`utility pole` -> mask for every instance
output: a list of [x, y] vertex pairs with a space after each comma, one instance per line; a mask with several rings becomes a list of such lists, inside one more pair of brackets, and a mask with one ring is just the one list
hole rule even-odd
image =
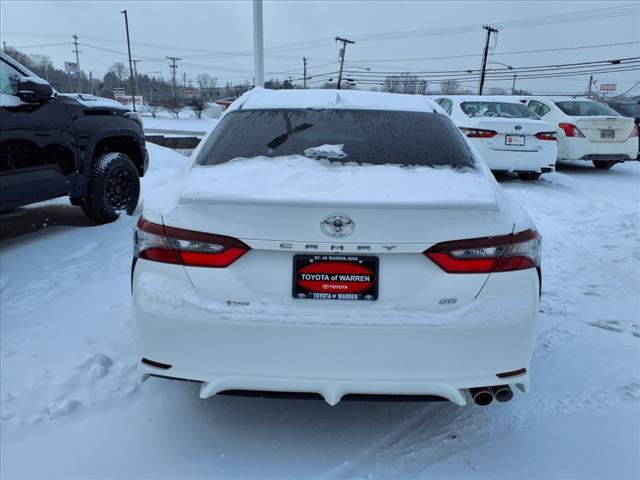
[[255, 78], [254, 87], [264, 87], [264, 60], [263, 37], [263, 25], [262, 4], [262, 0], [253, 0], [253, 15], [254, 37], [254, 58]]
[[303, 88], [306, 89], [307, 87], [307, 58], [305, 57], [303, 57]]
[[515, 87], [517, 74], [514, 73], [513, 78], [512, 89], [511, 94], [514, 95], [515, 91]]
[[186, 81], [187, 73], [185, 72], [183, 72], [183, 87], [186, 88], [187, 86], [187, 79]]
[[172, 99], [175, 103], [176, 95], [176, 79], [177, 67], [176, 62], [183, 59], [175, 57], [165, 57], [168, 59], [172, 62], [170, 66], [172, 78], [172, 83], [173, 87], [172, 92]]
[[93, 90], [92, 75], [92, 71], [90, 71], [89, 74], [89, 93], [92, 94], [93, 94]]
[[337, 85], [337, 89], [341, 89], [341, 84], [343, 72], [343, 68], [346, 49], [347, 44], [355, 44], [355, 42], [347, 39], [339, 37], [335, 37], [335, 41], [344, 43], [340, 51], [340, 65], [338, 81]]
[[7, 48], [6, 41], [3, 41], [3, 48], [5, 53], [7, 53]]
[[77, 73], [77, 91], [79, 94], [81, 89], [80, 84], [81, 79], [80, 70], [79, 59], [78, 40], [79, 36], [75, 34], [71, 37], [75, 39], [74, 40], [75, 49], [72, 51], [75, 53], [76, 57], [76, 63], [78, 72]]
[[129, 30], [127, 9], [120, 12], [124, 14], [125, 20], [126, 31], [128, 51], [128, 55], [130, 70], [130, 80], [132, 93], [131, 95], [133, 112], [137, 111], [136, 110], [135, 99], [135, 80], [131, 52]]
[[589, 78], [589, 83], [587, 93], [588, 97], [590, 98], [592, 94], [592, 86], [593, 82], [593, 78], [592, 74]]
[[486, 38], [482, 62], [481, 74], [479, 88], [479, 95], [482, 95], [485, 81], [485, 75], [487, 59], [488, 55], [489, 45], [491, 33], [497, 33], [498, 30], [488, 25], [484, 25], [482, 28], [486, 30]]

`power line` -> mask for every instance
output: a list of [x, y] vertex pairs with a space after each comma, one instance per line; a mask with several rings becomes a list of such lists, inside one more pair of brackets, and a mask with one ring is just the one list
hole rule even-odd
[[[582, 62], [551, 64], [516, 67], [509, 69], [512, 73], [525, 72], [532, 70], [552, 69], [553, 70], [572, 67], [619, 64], [631, 62], [636, 62], [640, 60], [640, 57], [628, 57], [617, 59], [608, 59]], [[367, 73], [367, 75], [376, 75], [381, 76], [406, 73], [415, 74], [423, 74], [427, 75], [434, 74], [441, 74], [479, 72], [479, 70], [460, 69], [458, 70], [440, 70], [418, 71], [372, 71]], [[486, 69], [487, 74], [498, 72], [505, 72], [504, 68], [497, 69], [493, 68]]]
[[640, 81], [638, 81], [630, 88], [621, 94], [618, 95], [612, 98], [619, 98], [627, 94], [633, 90], [637, 87], [640, 86]]
[[[629, 41], [627, 42], [622, 42], [606, 44], [589, 45], [570, 47], [562, 47], [546, 49], [540, 49], [502, 52], [493, 52], [489, 55], [491, 56], [537, 53], [563, 51], [567, 51], [605, 47], [622, 46], [629, 45], [640, 44], [640, 41]], [[407, 58], [385, 59], [351, 60], [347, 63], [375, 63], [390, 62], [413, 61], [438, 60], [447, 59], [468, 58], [479, 57], [482, 55], [478, 53], [474, 53], [472, 54], [453, 55], [432, 57], [417, 57]]]

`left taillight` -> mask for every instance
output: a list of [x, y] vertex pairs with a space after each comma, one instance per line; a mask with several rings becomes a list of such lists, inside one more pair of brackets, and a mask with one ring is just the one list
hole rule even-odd
[[640, 136], [639, 135], [639, 129], [638, 124], [634, 124], [633, 128], [628, 138], [632, 138]]
[[464, 134], [469, 138], [491, 138], [497, 135], [497, 131], [483, 129], [463, 127], [459, 127], [460, 131]]
[[134, 235], [134, 257], [164, 263], [179, 264], [187, 266], [222, 268], [229, 266], [248, 251], [250, 247], [240, 240], [231, 237], [165, 226], [150, 222], [141, 217], [138, 222]]
[[536, 230], [527, 230], [514, 234], [452, 241], [436, 244], [423, 253], [446, 272], [455, 274], [470, 273], [485, 273], [523, 270], [540, 266], [541, 252], [541, 238]]

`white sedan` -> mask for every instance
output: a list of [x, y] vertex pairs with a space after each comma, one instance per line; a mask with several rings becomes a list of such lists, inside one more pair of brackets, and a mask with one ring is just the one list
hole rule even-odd
[[234, 102], [194, 155], [193, 165], [156, 191], [146, 201], [135, 235], [135, 257], [132, 277], [134, 313], [142, 379], [152, 376], [201, 381], [200, 395], [203, 399], [219, 393], [320, 394], [331, 406], [346, 396], [375, 395], [416, 395], [449, 400], [463, 406], [470, 395], [480, 405], [512, 399], [512, 384], [524, 392], [529, 384], [529, 368], [535, 341], [540, 282], [540, 237], [528, 214], [500, 188], [454, 124], [434, 102], [422, 96], [335, 90], [252, 90]]
[[558, 134], [558, 160], [575, 160], [592, 161], [596, 168], [607, 169], [618, 163], [636, 159], [638, 152], [638, 130], [633, 118], [625, 118], [606, 105], [589, 99], [565, 97], [522, 97], [522, 101], [535, 113], [554, 126]]
[[523, 180], [534, 180], [539, 178], [542, 173], [554, 171], [557, 153], [556, 133], [554, 128], [522, 105], [515, 97], [493, 96], [457, 96], [451, 95], [434, 97], [435, 101], [444, 109], [476, 148], [491, 170], [497, 172], [516, 172]]

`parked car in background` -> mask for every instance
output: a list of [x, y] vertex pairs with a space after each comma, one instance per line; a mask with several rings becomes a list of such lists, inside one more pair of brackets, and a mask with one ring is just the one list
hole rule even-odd
[[[640, 100], [636, 101], [611, 100], [602, 102], [606, 104], [621, 115], [627, 117], [634, 118], [635, 123], [637, 129], [640, 129]], [[639, 143], [639, 159], [640, 157], [640, 141]]]
[[535, 115], [514, 98], [483, 96], [458, 96], [448, 95], [432, 97], [444, 109], [476, 148], [491, 170], [495, 172], [516, 172], [523, 180], [534, 180], [539, 178], [542, 173], [554, 171], [557, 152], [555, 129]]
[[638, 129], [633, 119], [623, 117], [607, 105], [589, 99], [565, 97], [522, 97], [522, 101], [536, 114], [555, 127], [558, 134], [558, 160], [577, 160], [592, 161], [597, 169], [607, 169], [618, 163], [636, 159], [638, 152]]
[[279, 392], [319, 394], [332, 405], [346, 395], [428, 395], [466, 404], [468, 393], [480, 405], [512, 399], [511, 384], [525, 392], [529, 383], [529, 367], [535, 342], [540, 282], [540, 237], [530, 217], [497, 183], [449, 117], [425, 96], [342, 90], [255, 90], [237, 99], [202, 144], [191, 168], [147, 196], [136, 232], [132, 283], [134, 317], [142, 378], [151, 376], [198, 380], [202, 399], [218, 393]]
[[148, 162], [141, 117], [115, 101], [82, 94], [59, 94], [44, 80], [39, 77], [0, 51], [0, 211], [58, 197], [69, 196], [72, 204], [79, 205], [90, 218], [101, 223], [114, 221], [122, 210], [130, 214], [136, 209], [140, 190], [139, 178], [145, 174]]

